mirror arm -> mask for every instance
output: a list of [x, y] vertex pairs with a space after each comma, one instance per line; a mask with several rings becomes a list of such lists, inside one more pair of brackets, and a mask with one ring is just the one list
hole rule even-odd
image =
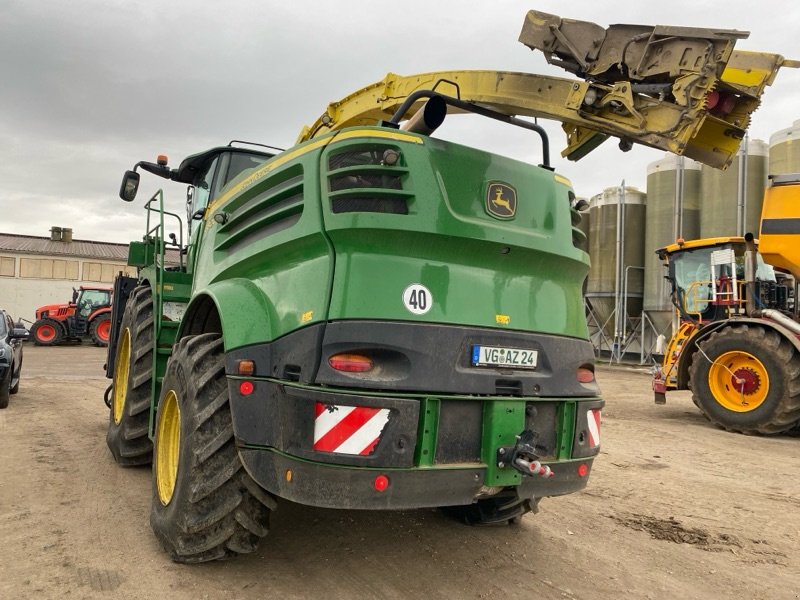
[[167, 166], [145, 161], [140, 161], [133, 167], [135, 172], [139, 167], [148, 172], [166, 179], [174, 179], [177, 175], [177, 171], [169, 168]]

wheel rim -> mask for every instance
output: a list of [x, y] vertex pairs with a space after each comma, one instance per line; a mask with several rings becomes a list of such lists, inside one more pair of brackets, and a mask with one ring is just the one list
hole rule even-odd
[[715, 360], [710, 369], [708, 378], [709, 386], [714, 398], [720, 405], [729, 410], [742, 413], [755, 410], [763, 404], [769, 392], [769, 377], [767, 369], [761, 361], [751, 354], [741, 351], [731, 351], [722, 355]]
[[108, 342], [110, 337], [111, 323], [110, 319], [104, 319], [97, 324], [96, 333], [99, 339], [104, 342]]
[[113, 395], [113, 416], [115, 424], [119, 425], [122, 419], [127, 392], [130, 367], [130, 331], [127, 327], [121, 335], [118, 347], [115, 365]]
[[159, 410], [155, 450], [156, 478], [156, 486], [161, 503], [166, 506], [172, 499], [176, 483], [179, 459], [180, 437], [180, 411], [176, 394], [174, 390], [169, 390], [166, 394]]
[[43, 324], [37, 329], [36, 336], [41, 342], [50, 342], [54, 340], [56, 336], [56, 332], [55, 327], [49, 324]]

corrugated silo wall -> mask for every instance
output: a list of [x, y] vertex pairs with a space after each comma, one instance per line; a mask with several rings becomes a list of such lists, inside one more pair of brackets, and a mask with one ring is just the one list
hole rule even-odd
[[769, 175], [778, 175], [792, 173], [800, 173], [800, 120], [796, 120], [791, 127], [778, 131], [770, 137], [769, 148]]
[[662, 262], [656, 255], [656, 250], [675, 242], [677, 238], [694, 239], [700, 236], [700, 214], [701, 166], [699, 162], [667, 153], [664, 158], [647, 166], [647, 220], [645, 229], [644, 272], [644, 298], [643, 307], [658, 332], [670, 338], [673, 310], [669, 292], [669, 285], [665, 277], [666, 271]]
[[[607, 336], [614, 337], [614, 320], [612, 316], [615, 306], [617, 247], [617, 210], [623, 194], [620, 187], [612, 187], [593, 197], [590, 202], [590, 219], [589, 252], [592, 265], [588, 277], [586, 295], [589, 299], [601, 324], [606, 323], [604, 331]], [[624, 230], [625, 238], [623, 260], [625, 266], [644, 267], [644, 237], [646, 217], [646, 194], [633, 187], [626, 187], [624, 194], [625, 226]], [[629, 315], [637, 316], [641, 315], [643, 290], [643, 271], [632, 268], [629, 272], [627, 309]], [[621, 288], [625, 281], [620, 281]]]
[[[703, 165], [701, 171], [701, 189], [702, 203], [700, 211], [700, 237], [706, 238], [713, 237], [743, 235], [748, 232], [758, 233], [763, 195], [767, 180], [768, 160], [769, 149], [767, 144], [760, 140], [753, 140], [743, 145], [730, 166], [724, 171]], [[738, 214], [740, 201], [744, 204], [744, 220], [742, 229], [738, 227]], [[742, 197], [739, 193], [741, 171], [746, 173]]]

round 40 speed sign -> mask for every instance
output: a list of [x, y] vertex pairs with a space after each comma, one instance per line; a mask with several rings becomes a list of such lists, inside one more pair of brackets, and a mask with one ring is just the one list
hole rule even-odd
[[403, 302], [407, 310], [414, 314], [421, 315], [426, 314], [433, 307], [433, 297], [429, 289], [422, 284], [414, 283], [405, 288], [403, 295]]

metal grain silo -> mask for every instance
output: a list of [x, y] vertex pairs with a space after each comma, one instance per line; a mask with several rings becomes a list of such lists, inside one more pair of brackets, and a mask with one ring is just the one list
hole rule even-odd
[[[637, 316], [641, 314], [643, 291], [643, 262], [646, 213], [646, 195], [634, 187], [612, 187], [593, 197], [590, 202], [590, 221], [589, 250], [591, 265], [587, 283], [586, 296], [603, 328], [605, 335], [614, 337], [614, 312], [619, 293], [623, 292], [627, 274], [627, 314]], [[616, 259], [621, 249], [622, 261]], [[623, 209], [620, 214], [618, 207]]]
[[743, 235], [748, 232], [758, 233], [763, 195], [767, 180], [769, 147], [763, 140], [752, 140], [741, 145], [736, 157], [725, 172], [703, 165], [702, 169], [701, 184], [702, 205], [700, 212], [700, 234], [702, 238], [725, 236]]
[[794, 173], [800, 173], [800, 120], [796, 120], [791, 127], [778, 131], [770, 137], [769, 150], [769, 175], [775, 175]]
[[647, 220], [645, 228], [644, 271], [644, 293], [643, 308], [652, 322], [658, 334], [663, 334], [668, 338], [671, 333], [671, 326], [674, 309], [670, 299], [669, 285], [665, 278], [666, 273], [662, 261], [655, 255], [655, 250], [675, 242], [677, 238], [692, 239], [700, 237], [701, 165], [697, 161], [667, 153], [664, 158], [647, 166]]

